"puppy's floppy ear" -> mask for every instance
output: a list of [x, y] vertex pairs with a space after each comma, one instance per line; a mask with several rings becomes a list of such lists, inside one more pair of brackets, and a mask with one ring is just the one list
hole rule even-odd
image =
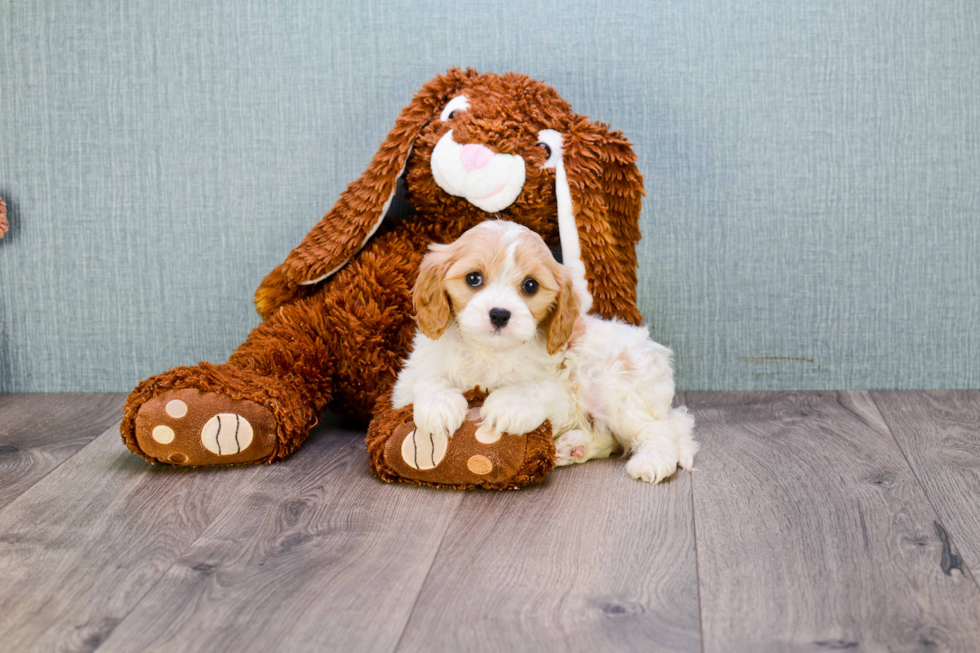
[[451, 245], [430, 245], [430, 251], [423, 259], [413, 291], [413, 302], [419, 328], [428, 338], [435, 340], [441, 337], [451, 317], [451, 308], [445, 286], [445, 275], [453, 261]]
[[556, 276], [560, 284], [560, 290], [555, 302], [555, 307], [549, 319], [547, 330], [547, 349], [549, 354], [553, 354], [560, 350], [568, 341], [573, 333], [574, 327], [580, 313], [580, 299], [569, 274], [556, 263], [555, 267], [561, 271]]
[[270, 313], [281, 290], [276, 287], [284, 284], [313, 284], [328, 278], [346, 264], [363, 246], [379, 227], [395, 193], [397, 180], [404, 170], [414, 143], [423, 128], [438, 115], [444, 106], [458, 91], [463, 82], [476, 75], [476, 71], [454, 68], [425, 84], [399, 115], [394, 126], [360, 178], [350, 184], [333, 207], [275, 271], [275, 278], [267, 285], [264, 281], [256, 296], [256, 304]]
[[642, 317], [636, 305], [637, 261], [635, 247], [640, 239], [639, 223], [643, 183], [630, 142], [619, 131], [613, 132], [604, 124], [592, 122], [582, 116], [575, 116], [563, 138], [563, 162], [568, 183], [587, 282], [594, 300], [593, 311], [606, 318], [617, 317], [631, 324], [642, 324]]

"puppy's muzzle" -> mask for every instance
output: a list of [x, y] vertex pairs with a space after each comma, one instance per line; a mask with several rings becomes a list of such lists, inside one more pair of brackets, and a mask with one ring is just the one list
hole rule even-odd
[[508, 310], [500, 308], [492, 308], [489, 312], [489, 320], [496, 330], [499, 330], [507, 324], [511, 316], [511, 312]]

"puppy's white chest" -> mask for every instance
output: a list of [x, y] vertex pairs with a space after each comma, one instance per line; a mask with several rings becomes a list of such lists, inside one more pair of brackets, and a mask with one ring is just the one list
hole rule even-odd
[[519, 352], [489, 352], [477, 350], [466, 352], [462, 357], [463, 366], [459, 367], [461, 387], [471, 387], [478, 385], [488, 390], [506, 386], [519, 385], [539, 380], [540, 376], [539, 366]]

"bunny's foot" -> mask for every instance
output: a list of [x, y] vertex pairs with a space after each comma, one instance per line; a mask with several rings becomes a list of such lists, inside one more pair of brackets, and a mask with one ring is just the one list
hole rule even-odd
[[165, 391], [146, 401], [138, 410], [135, 421], [135, 438], [142, 452], [156, 461], [183, 466], [205, 466], [243, 464], [261, 462], [271, 459], [275, 451], [277, 426], [273, 415], [260, 404], [247, 400], [237, 400], [222, 394], [186, 388]]

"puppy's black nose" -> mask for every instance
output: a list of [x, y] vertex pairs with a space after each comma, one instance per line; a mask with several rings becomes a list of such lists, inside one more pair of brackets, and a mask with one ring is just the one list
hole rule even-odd
[[492, 308], [489, 312], [489, 318], [493, 326], [497, 329], [499, 329], [505, 326], [509, 320], [511, 314], [509, 310], [498, 308]]

